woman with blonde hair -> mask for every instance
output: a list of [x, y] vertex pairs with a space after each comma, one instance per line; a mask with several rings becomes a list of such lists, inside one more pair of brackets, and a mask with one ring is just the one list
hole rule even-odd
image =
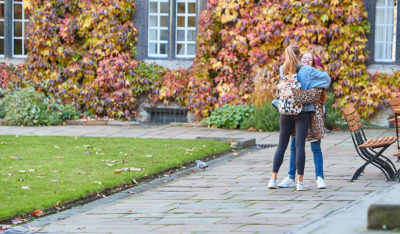
[[[323, 107], [326, 97], [326, 90], [314, 88], [309, 90], [293, 90], [292, 98], [294, 103], [298, 104], [309, 103], [314, 103], [315, 112], [311, 112], [311, 122], [308, 133], [307, 140], [311, 142], [311, 148], [313, 155], [317, 187], [319, 189], [327, 188], [324, 180], [323, 165], [323, 157], [321, 147], [321, 140], [324, 135], [324, 111]], [[295, 136], [293, 133], [290, 148], [290, 155], [288, 176], [277, 186], [281, 188], [287, 188], [296, 187], [295, 179], [296, 167], [296, 159]], [[317, 64], [315, 60], [315, 57], [312, 52], [304, 52], [300, 60], [302, 65], [308, 65], [316, 68]]]
[[[296, 115], [292, 115], [280, 114], [280, 126], [279, 143], [274, 156], [272, 175], [267, 188], [273, 189], [277, 188], [276, 180], [279, 169], [283, 161], [284, 154], [286, 150], [292, 130], [295, 130], [296, 136], [295, 144], [296, 146], [296, 165], [298, 177], [298, 181], [296, 186], [299, 191], [308, 189], [303, 180], [305, 160], [305, 143], [310, 121], [310, 113], [315, 111], [313, 103], [304, 104], [300, 113]], [[280, 68], [280, 74], [281, 80], [288, 77], [292, 77], [297, 74], [298, 79], [301, 85], [301, 89], [307, 90], [313, 88], [325, 88], [329, 87], [331, 79], [327, 73], [318, 70], [308, 65], [303, 66], [298, 70], [300, 63], [300, 51], [298, 47], [294, 45], [289, 45], [284, 52], [285, 59], [284, 63]], [[280, 98], [287, 99], [292, 96], [292, 92], [289, 89], [288, 91], [279, 93]], [[278, 89], [286, 89], [285, 84]]]

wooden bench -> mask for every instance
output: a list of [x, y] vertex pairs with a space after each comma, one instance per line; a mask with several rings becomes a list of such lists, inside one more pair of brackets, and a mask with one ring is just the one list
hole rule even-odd
[[342, 112], [349, 127], [353, 142], [357, 152], [362, 159], [366, 161], [354, 174], [351, 180], [352, 181], [356, 180], [361, 174], [364, 170], [367, 165], [371, 164], [380, 169], [383, 173], [388, 181], [396, 179], [398, 172], [395, 166], [391, 160], [387, 157], [382, 154], [388, 147], [397, 141], [397, 137], [395, 136], [384, 137], [373, 139], [367, 139], [364, 131], [362, 127], [362, 123], [360, 117], [353, 106], [348, 106], [350, 107], [343, 108]]

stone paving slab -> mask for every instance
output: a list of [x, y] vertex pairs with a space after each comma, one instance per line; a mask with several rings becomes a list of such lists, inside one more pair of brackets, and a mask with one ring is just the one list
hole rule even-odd
[[[397, 182], [386, 182], [384, 175], [377, 168], [369, 166], [356, 182], [348, 182], [354, 172], [363, 162], [357, 155], [348, 131], [330, 133], [322, 142], [327, 189], [321, 190], [316, 188], [313, 162], [309, 142], [306, 146], [306, 159], [305, 181], [312, 188], [308, 191], [297, 191], [293, 189], [284, 189], [270, 190], [266, 188], [270, 176], [275, 148], [265, 148], [251, 151], [241, 156], [230, 158], [212, 165], [205, 171], [198, 171], [176, 180], [156, 186], [149, 190], [119, 199], [114, 202], [88, 208], [83, 207], [79, 213], [49, 222], [49, 216], [16, 228], [15, 230], [27, 230], [28, 225], [38, 229], [40, 233], [80, 232], [89, 233], [109, 232], [118, 233], [159, 233], [169, 232], [180, 233], [212, 232], [219, 233], [235, 232], [244, 233], [272, 233], [291, 232], [297, 229], [299, 225], [325, 216], [359, 200], [384, 191]], [[276, 144], [278, 140], [278, 133], [269, 133], [201, 128], [171, 128], [163, 126], [126, 127], [114, 126], [104, 126], [86, 129], [82, 126], [62, 126], [58, 127], [34, 128], [0, 127], [0, 134], [20, 134], [37, 135], [41, 134], [54, 135], [66, 134], [79, 136], [83, 135], [137, 137], [155, 137], [186, 138], [201, 136], [226, 137], [255, 137], [258, 144]], [[368, 137], [378, 137], [393, 134], [392, 130], [373, 130], [365, 131]], [[288, 151], [286, 155], [278, 179], [285, 178], [288, 167]], [[387, 150], [387, 156], [396, 151], [394, 147]]]

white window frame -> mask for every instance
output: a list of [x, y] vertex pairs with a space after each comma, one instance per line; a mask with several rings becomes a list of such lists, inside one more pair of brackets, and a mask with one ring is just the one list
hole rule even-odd
[[[376, 4], [376, 10], [380, 9], [384, 11], [384, 22], [383, 24], [379, 24], [375, 23], [375, 41], [374, 48], [378, 48], [377, 47], [377, 45], [383, 45], [382, 58], [377, 58], [377, 53], [376, 49], [375, 49], [374, 54], [374, 58], [376, 62], [395, 62], [396, 58], [396, 38], [397, 30], [396, 32], [397, 24], [397, 7], [396, 0], [392, 1], [395, 3], [392, 7], [388, 5], [388, 0], [382, 0], [380, 1], [384, 1], [384, 5], [382, 6], [378, 6], [378, 2], [379, 0], [377, 0]], [[377, 32], [376, 27], [379, 26], [383, 27], [383, 34], [385, 38], [383, 41], [377, 41]], [[393, 37], [391, 38], [386, 38], [387, 36], [387, 29], [389, 28], [392, 27], [393, 29]], [[390, 46], [392, 47], [391, 53], [392, 51], [391, 58], [389, 59], [387, 58], [386, 49], [386, 48]], [[389, 17], [388, 18], [388, 13], [392, 11], [393, 13], [393, 22], [387, 22]]]
[[[163, 30], [170, 30], [169, 27], [161, 27], [161, 21], [160, 23], [161, 16], [167, 16], [169, 20], [169, 13], [161, 13], [161, 4], [159, 3], [164, 2], [169, 3], [169, 0], [149, 0], [149, 13], [148, 20], [149, 24], [148, 29], [148, 57], [168, 58], [169, 51], [169, 40], [160, 40], [160, 31]], [[158, 5], [157, 10], [158, 8], [158, 13], [151, 13], [150, 10], [150, 6], [152, 2], [156, 2]], [[150, 40], [150, 33], [151, 29], [153, 29], [157, 30], [157, 40]], [[152, 43], [156, 43], [157, 45], [157, 53], [155, 54], [151, 54], [150, 51], [150, 44]], [[150, 26], [150, 17], [153, 16], [157, 16], [157, 26]], [[160, 44], [165, 44], [167, 45], [167, 49], [166, 54], [160, 54]]]
[[[175, 57], [178, 58], [194, 58], [196, 54], [190, 55], [188, 53], [188, 45], [196, 45], [196, 34], [195, 36], [195, 40], [193, 41], [188, 41], [188, 31], [190, 30], [194, 30], [197, 35], [197, 31], [196, 26], [197, 22], [195, 23], [195, 27], [188, 27], [188, 17], [195, 17], [196, 20], [196, 10], [195, 13], [189, 13], [188, 10], [188, 4], [191, 3], [195, 3], [197, 9], [197, 1], [195, 0], [176, 0], [176, 12], [175, 20], [176, 24], [175, 31]], [[185, 27], [178, 27], [178, 16], [185, 17]], [[185, 40], [183, 41], [178, 41], [178, 30], [181, 30], [185, 32]], [[185, 13], [178, 13], [178, 3], [185, 3]], [[178, 44], [184, 44], [184, 48], [185, 52], [184, 55], [179, 55], [178, 52]]]
[[0, 4], [3, 4], [4, 14], [2, 19], [0, 19], [0, 22], [3, 22], [3, 36], [0, 36], [0, 39], [4, 40], [3, 41], [3, 54], [0, 54], [0, 58], [4, 58], [5, 56], [5, 29], [6, 25], [5, 24], [5, 13], [6, 9], [5, 6], [5, 2], [4, 0], [0, 0]]
[[[12, 57], [15, 58], [25, 58], [27, 57], [25, 49], [25, 40], [26, 42], [25, 33], [25, 22], [29, 22], [29, 19], [25, 19], [25, 3], [24, 1], [20, 2], [12, 1]], [[16, 39], [22, 40], [22, 55], [20, 54], [14, 54], [14, 46], [15, 48], [14, 41]], [[14, 36], [15, 34], [14, 30], [15, 32], [14, 23], [17, 22], [21, 22], [22, 24], [22, 37], [18, 37]], [[14, 6], [17, 5], [21, 5], [22, 9], [22, 19], [15, 19], [14, 12]]]

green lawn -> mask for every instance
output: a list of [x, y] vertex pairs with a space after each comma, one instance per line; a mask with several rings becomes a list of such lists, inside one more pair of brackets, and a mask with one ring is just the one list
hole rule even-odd
[[125, 138], [68, 137], [12, 136], [0, 136], [0, 220], [2, 220], [37, 209], [46, 209], [53, 206], [58, 202], [62, 203], [78, 199], [95, 192], [132, 182], [132, 178], [137, 180], [143, 177], [163, 171], [169, 168], [181, 165], [185, 162], [191, 161], [208, 155], [222, 152], [230, 149], [231, 147], [221, 142], [204, 140], [149, 139]]

